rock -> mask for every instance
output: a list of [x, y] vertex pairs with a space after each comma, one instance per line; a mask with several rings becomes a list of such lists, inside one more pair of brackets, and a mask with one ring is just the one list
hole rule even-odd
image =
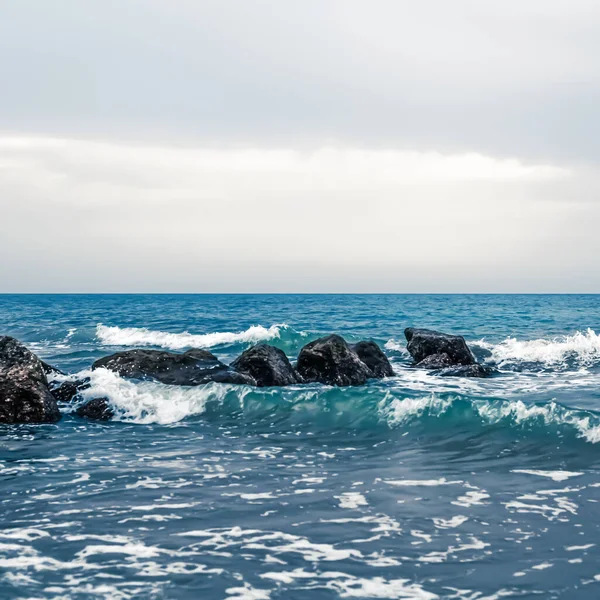
[[155, 380], [164, 384], [194, 386], [212, 382], [257, 385], [253, 378], [242, 373], [238, 373], [221, 362], [211, 353], [205, 350], [193, 349], [183, 353], [175, 353], [164, 351], [140, 349], [135, 349], [116, 353], [98, 360], [92, 365], [92, 369], [105, 368], [115, 372], [124, 377]]
[[497, 370], [489, 366], [478, 364], [474, 364], [472, 365], [464, 365], [444, 368], [436, 372], [437, 375], [449, 377], [467, 377], [482, 378], [489, 377], [497, 373]]
[[427, 369], [440, 369], [453, 366], [453, 362], [449, 355], [445, 353], [441, 353], [439, 354], [433, 354], [424, 359], [414, 366]]
[[361, 385], [366, 383], [367, 379], [372, 378], [373, 374], [369, 368], [350, 347], [340, 335], [332, 335], [315, 340], [303, 347], [299, 354], [296, 369], [306, 382], [319, 382], [324, 384], [340, 386]]
[[44, 371], [45, 375], [65, 375], [65, 373], [64, 373], [58, 369], [50, 365], [44, 361], [40, 360], [40, 362]]
[[230, 366], [238, 372], [252, 377], [256, 382], [259, 387], [274, 386], [285, 386], [303, 382], [302, 379], [293, 367], [285, 354], [282, 350], [271, 345], [263, 344], [258, 344], [242, 353]]
[[360, 341], [351, 347], [363, 363], [365, 363], [372, 373], [374, 378], [381, 378], [394, 376], [394, 371], [387, 357], [378, 345], [372, 341]]
[[55, 399], [49, 390], [46, 375], [41, 361], [22, 344], [16, 339], [6, 336], [0, 336], [0, 423], [40, 423], [55, 422], [60, 419], [60, 413]]
[[406, 328], [405, 335], [408, 342], [407, 349], [416, 363], [420, 363], [430, 356], [438, 354], [446, 354], [453, 365], [470, 365], [476, 363], [475, 357], [470, 350], [462, 336], [450, 335], [435, 331], [424, 329]]
[[85, 403], [78, 407], [75, 412], [77, 416], [96, 420], [109, 421], [114, 415], [114, 411], [110, 405], [109, 399], [103, 397], [101, 398], [94, 398], [85, 402]]
[[79, 393], [80, 392], [91, 387], [89, 378], [83, 378], [85, 379], [70, 381], [51, 381], [49, 384], [49, 389], [58, 402], [71, 402], [76, 399]]

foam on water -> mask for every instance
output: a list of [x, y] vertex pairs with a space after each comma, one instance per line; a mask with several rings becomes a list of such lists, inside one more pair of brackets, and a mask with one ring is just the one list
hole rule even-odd
[[554, 401], [534, 403], [511, 399], [479, 399], [457, 394], [431, 394], [415, 397], [403, 395], [403, 390], [374, 386], [363, 388], [330, 388], [325, 386], [277, 388], [260, 388], [212, 383], [194, 387], [164, 385], [156, 382], [137, 382], [125, 379], [106, 369], [98, 369], [79, 373], [91, 379], [91, 387], [81, 393], [83, 400], [107, 396], [116, 412], [115, 419], [142, 424], [154, 423], [171, 424], [206, 413], [209, 406], [214, 417], [228, 419], [237, 415], [249, 418], [256, 424], [270, 425], [276, 422], [286, 422], [325, 428], [349, 427], [355, 430], [378, 428], [404, 429], [417, 423], [427, 428], [438, 423], [446, 427], [461, 427], [476, 431], [482, 428], [499, 425], [515, 431], [552, 432], [571, 432], [577, 437], [591, 443], [600, 443], [600, 415], [593, 411], [568, 407]]
[[[100, 397], [107, 397], [116, 411], [116, 419], [143, 424], [153, 423], [168, 424], [178, 422], [188, 417], [204, 413], [209, 400], [221, 400], [236, 387], [212, 383], [196, 387], [170, 386], [153, 382], [135, 382], [129, 381], [106, 369], [97, 369], [93, 371], [82, 372], [82, 376], [91, 377], [91, 387], [80, 394], [85, 399]], [[243, 393], [245, 388], [241, 387], [235, 391]]]
[[579, 331], [572, 335], [561, 336], [550, 339], [519, 340], [513, 337], [508, 337], [497, 345], [481, 340], [471, 343], [491, 352], [491, 360], [501, 367], [513, 363], [538, 363], [546, 367], [566, 367], [569, 360], [574, 361], [583, 366], [589, 366], [600, 360], [600, 337], [593, 329], [589, 328], [583, 333]]
[[188, 332], [174, 333], [133, 327], [123, 328], [98, 324], [96, 330], [96, 336], [102, 344], [116, 346], [154, 346], [174, 350], [180, 350], [186, 348], [209, 348], [217, 346], [244, 343], [256, 343], [280, 338], [282, 330], [288, 327], [284, 324], [276, 324], [266, 328], [260, 325], [252, 326], [242, 332], [217, 332], [202, 334], [192, 334]]

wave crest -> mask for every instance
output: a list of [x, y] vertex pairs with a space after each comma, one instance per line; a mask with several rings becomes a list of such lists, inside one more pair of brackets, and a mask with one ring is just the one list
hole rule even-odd
[[84, 400], [95, 397], [108, 397], [116, 413], [115, 419], [142, 424], [171, 424], [202, 415], [211, 420], [228, 421], [232, 424], [251, 423], [255, 426], [282, 427], [297, 426], [320, 430], [366, 430], [380, 428], [399, 430], [415, 427], [424, 428], [423, 432], [442, 430], [447, 433], [453, 429], [481, 433], [482, 428], [492, 431], [502, 430], [522, 434], [573, 436], [590, 443], [600, 443], [600, 415], [594, 411], [572, 408], [553, 401], [531, 404], [519, 400], [497, 399], [472, 399], [456, 394], [418, 396], [406, 397], [399, 391], [370, 386], [361, 389], [315, 386], [292, 386], [284, 388], [260, 388], [212, 383], [195, 387], [171, 386], [153, 382], [132, 382], [104, 369], [79, 373], [91, 378], [92, 386], [81, 394]]
[[523, 341], [510, 337], [497, 344], [487, 343], [483, 339], [472, 344], [491, 353], [489, 359], [501, 367], [527, 363], [536, 363], [544, 367], [568, 367], [574, 364], [580, 366], [590, 366], [600, 360], [600, 337], [589, 327], [585, 333], [577, 331], [574, 335], [557, 337], [552, 339], [538, 339]]
[[266, 328], [260, 325], [251, 326], [247, 330], [240, 332], [216, 332], [204, 334], [192, 334], [188, 332], [176, 333], [150, 330], [146, 328], [123, 328], [98, 324], [96, 330], [96, 336], [104, 345], [123, 346], [155, 346], [173, 350], [180, 350], [186, 348], [205, 348], [242, 343], [254, 343], [281, 338], [282, 330], [287, 329], [287, 324], [277, 324]]
[[546, 430], [567, 428], [573, 430], [577, 437], [591, 443], [600, 443], [600, 415], [591, 411], [567, 407], [554, 401], [541, 403], [527, 404], [519, 400], [469, 400], [459, 397], [439, 397], [432, 395], [424, 398], [396, 398], [382, 408], [382, 413], [391, 427], [398, 427], [416, 420], [422, 422], [432, 419], [438, 420], [448, 426], [452, 424], [473, 425], [477, 423], [487, 426], [501, 425], [510, 428], [532, 429], [541, 428]]

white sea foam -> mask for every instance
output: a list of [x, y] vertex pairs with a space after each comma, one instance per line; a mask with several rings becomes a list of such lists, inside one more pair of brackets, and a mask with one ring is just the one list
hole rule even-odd
[[367, 500], [361, 493], [355, 492], [346, 492], [334, 497], [339, 500], [339, 504], [340, 508], [356, 509], [362, 506], [367, 506], [368, 504]]
[[266, 328], [260, 325], [251, 326], [247, 330], [239, 332], [217, 332], [202, 334], [192, 334], [188, 332], [176, 333], [150, 330], [146, 328], [123, 328], [98, 324], [96, 330], [96, 336], [104, 345], [123, 346], [155, 346], [175, 350], [187, 348], [209, 348], [221, 345], [240, 343], [255, 343], [280, 338], [282, 329], [286, 328], [286, 324], [277, 324]]
[[557, 482], [560, 482], [569, 479], [569, 478], [583, 475], [583, 472], [574, 472], [559, 470], [555, 471], [535, 470], [520, 469], [516, 469], [511, 472], [516, 473], [535, 475], [549, 478]]
[[153, 382], [136, 383], [129, 381], [106, 369], [97, 369], [93, 371], [81, 373], [91, 377], [91, 387], [81, 393], [83, 398], [107, 397], [116, 411], [116, 419], [144, 424], [153, 423], [168, 424], [180, 421], [188, 417], [205, 413], [207, 401], [213, 400], [220, 402], [230, 393], [236, 393], [241, 402], [247, 390], [243, 387], [213, 383], [195, 387], [171, 386]]
[[561, 336], [550, 339], [519, 340], [510, 336], [496, 345], [482, 340], [470, 343], [490, 351], [492, 360], [501, 366], [506, 363], [525, 362], [539, 363], [545, 366], [556, 366], [565, 364], [568, 359], [573, 359], [582, 365], [589, 365], [600, 360], [600, 336], [593, 330], [589, 328], [583, 333], [578, 331], [574, 334], [569, 336]]
[[[545, 426], [569, 426], [574, 428], [580, 437], [591, 443], [600, 443], [600, 426], [596, 417], [583, 411], [570, 409], [553, 402], [542, 404], [527, 404], [519, 400], [474, 400], [468, 401], [469, 409], [473, 412], [473, 416], [488, 424], [496, 424], [507, 420], [518, 426], [527, 423], [538, 423]], [[466, 401], [457, 396], [441, 398], [434, 394], [420, 398], [396, 398], [391, 401], [383, 400], [379, 406], [380, 414], [392, 428], [422, 417], [432, 417], [439, 418], [451, 412], [452, 408], [458, 404]]]

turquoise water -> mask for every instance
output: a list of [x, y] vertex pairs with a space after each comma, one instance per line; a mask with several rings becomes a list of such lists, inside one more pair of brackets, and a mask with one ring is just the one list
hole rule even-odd
[[[596, 598], [600, 596], [600, 353], [600, 296], [426, 295], [239, 295], [0, 296], [0, 333], [16, 336], [41, 357], [68, 373], [86, 373], [94, 359], [118, 350], [145, 346], [177, 350], [205, 346], [227, 363], [257, 340], [276, 344], [293, 359], [302, 345], [324, 333], [339, 332], [350, 341], [372, 337], [391, 359], [398, 376], [357, 388], [328, 388], [319, 384], [260, 390], [217, 383], [190, 389], [127, 381], [105, 371], [94, 371], [91, 395], [108, 395], [117, 414], [113, 422], [97, 423], [77, 418], [63, 405], [64, 418], [55, 425], [0, 427], [0, 598], [212, 598], [248, 599], [415, 598]], [[480, 360], [498, 366], [498, 376], [484, 380], [443, 378], [410, 367], [402, 330], [409, 325], [463, 334]]]

